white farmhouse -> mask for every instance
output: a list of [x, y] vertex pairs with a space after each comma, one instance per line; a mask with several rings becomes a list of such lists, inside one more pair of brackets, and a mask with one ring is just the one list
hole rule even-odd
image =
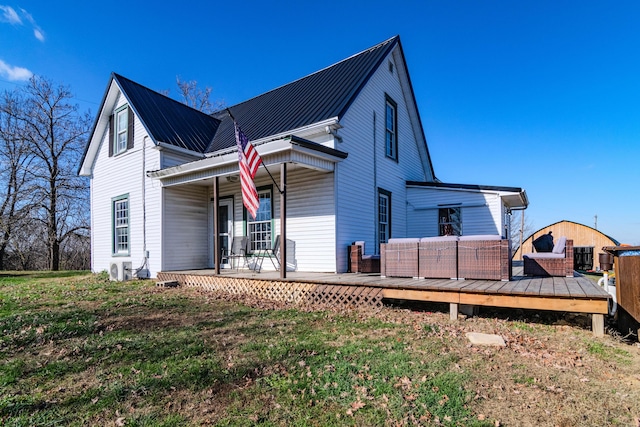
[[[91, 178], [92, 271], [110, 270], [121, 278], [131, 272], [154, 278], [159, 271], [214, 268], [221, 251], [230, 247], [234, 237], [247, 236], [250, 252], [269, 246], [285, 231], [287, 270], [340, 273], [347, 271], [347, 246], [355, 241], [366, 241], [366, 252], [373, 254], [391, 237], [423, 237], [452, 232], [459, 234], [505, 234], [510, 210], [527, 207], [526, 193], [520, 188], [447, 184], [439, 182], [435, 176], [400, 39], [396, 36], [324, 69], [229, 108], [231, 113], [262, 157], [267, 170], [262, 167], [255, 179], [261, 203], [256, 219], [249, 217], [243, 207], [233, 123], [227, 111], [206, 115], [116, 74], [111, 76], [78, 172]], [[280, 192], [286, 188], [285, 200]]]

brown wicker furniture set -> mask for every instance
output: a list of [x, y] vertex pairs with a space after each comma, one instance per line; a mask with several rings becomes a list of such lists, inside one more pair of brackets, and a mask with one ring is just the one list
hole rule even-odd
[[417, 238], [390, 239], [388, 243], [381, 245], [381, 277], [435, 278], [464, 279], [510, 280], [512, 276], [509, 241], [497, 235], [472, 235], [468, 236], [448, 236]]
[[[464, 236], [446, 236], [415, 238], [392, 238], [386, 243], [380, 245], [380, 255], [364, 255], [364, 242], [356, 242], [349, 247], [350, 261], [350, 272], [363, 273], [380, 273], [381, 277], [393, 277], [447, 279], [479, 279], [509, 281], [512, 277], [511, 250], [509, 240], [497, 235], [468, 235]], [[524, 274], [531, 276], [546, 276], [573, 277], [573, 241], [561, 236], [556, 243], [551, 252], [524, 254]]]
[[523, 255], [524, 267], [524, 274], [534, 276], [555, 276], [574, 277], [573, 265], [574, 261], [573, 241], [564, 237], [560, 237], [553, 247], [552, 252], [536, 252]]

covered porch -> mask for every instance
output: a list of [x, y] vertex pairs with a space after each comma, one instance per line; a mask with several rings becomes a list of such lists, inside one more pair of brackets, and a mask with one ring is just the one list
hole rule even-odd
[[[230, 266], [228, 255], [236, 238], [248, 238], [247, 256], [253, 259], [252, 255], [271, 249], [276, 241], [280, 241], [279, 254], [286, 268], [279, 268], [278, 277], [285, 279], [289, 271], [335, 271], [337, 255], [334, 241], [323, 237], [335, 235], [335, 210], [332, 202], [334, 198], [334, 175], [336, 164], [347, 157], [347, 153], [295, 136], [254, 142], [265, 166], [260, 168], [254, 180], [261, 203], [257, 218], [249, 218], [243, 206], [241, 183], [239, 177], [237, 150], [233, 149], [196, 161], [147, 173], [162, 186], [163, 194], [162, 223], [162, 266], [159, 271], [212, 269], [216, 274]], [[309, 232], [309, 222], [314, 224], [314, 232]], [[263, 266], [270, 268], [268, 260]]]
[[604, 336], [604, 315], [608, 313], [609, 295], [599, 286], [589, 279], [577, 274], [572, 277], [528, 277], [523, 275], [522, 266], [515, 266], [513, 279], [509, 281], [430, 279], [381, 278], [379, 274], [357, 274], [351, 273], [339, 274], [290, 272], [286, 278], [281, 278], [277, 272], [263, 272], [224, 270], [217, 272], [213, 270], [169, 271], [158, 273], [158, 281], [176, 281], [182, 286], [197, 286], [205, 289], [286, 302], [298, 307], [364, 307], [381, 308], [384, 299], [449, 303], [451, 320], [457, 320], [460, 304], [468, 305], [569, 312], [590, 314], [592, 318], [592, 329], [595, 336]]

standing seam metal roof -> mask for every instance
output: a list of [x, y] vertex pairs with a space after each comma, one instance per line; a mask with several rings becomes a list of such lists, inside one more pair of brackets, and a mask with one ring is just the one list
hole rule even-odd
[[[251, 141], [282, 133], [335, 117], [341, 118], [381, 63], [399, 42], [398, 35], [379, 44], [319, 71], [228, 108]], [[114, 72], [112, 76], [136, 114], [154, 140], [199, 153], [213, 152], [234, 147], [236, 143], [232, 120], [225, 110], [208, 115], [141, 85]]]
[[[400, 37], [396, 36], [375, 46], [319, 71], [229, 108], [236, 120], [251, 141], [282, 133], [335, 117], [340, 119], [380, 64], [399, 42]], [[220, 126], [206, 152], [213, 152], [235, 146], [233, 123], [225, 110], [213, 114], [221, 121]]]
[[157, 142], [162, 142], [196, 152], [203, 153], [211, 142], [220, 124], [219, 120], [132, 81], [113, 72], [113, 77], [121, 89], [136, 114], [140, 118], [152, 138]]

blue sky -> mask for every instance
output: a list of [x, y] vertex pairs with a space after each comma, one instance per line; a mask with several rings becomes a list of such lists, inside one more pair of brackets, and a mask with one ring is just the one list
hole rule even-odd
[[0, 90], [15, 88], [33, 73], [70, 86], [80, 107], [96, 112], [112, 70], [155, 90], [170, 90], [175, 97], [175, 76], [214, 88], [213, 98], [232, 105], [320, 69], [396, 35], [400, 34], [437, 177], [445, 182], [524, 187], [531, 201], [525, 215], [534, 230], [564, 219], [594, 226], [597, 214], [597, 229], [624, 243], [640, 244], [640, 200], [637, 189], [640, 179], [640, 2], [550, 1], [386, 1], [263, 2], [247, 1], [122, 2], [102, 3], [60, 0], [56, 2], [0, 0]]

